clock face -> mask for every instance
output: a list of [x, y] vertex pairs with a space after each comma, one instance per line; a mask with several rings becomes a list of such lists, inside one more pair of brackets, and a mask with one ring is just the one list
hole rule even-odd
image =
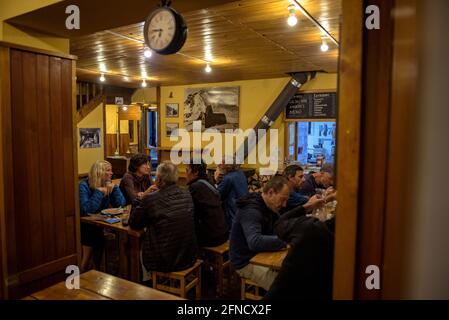
[[148, 43], [149, 47], [157, 52], [166, 48], [171, 44], [175, 36], [176, 30], [176, 20], [174, 14], [169, 10], [163, 8], [156, 11], [152, 16], [149, 22], [146, 36], [147, 36]]

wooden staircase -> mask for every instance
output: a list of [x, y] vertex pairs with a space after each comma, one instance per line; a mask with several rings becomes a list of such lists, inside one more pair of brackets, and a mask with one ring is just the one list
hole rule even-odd
[[101, 103], [105, 101], [105, 96], [103, 90], [103, 86], [95, 83], [83, 82], [77, 82], [76, 86], [77, 98], [76, 96], [77, 107], [77, 111], [76, 120], [78, 124], [81, 121]]

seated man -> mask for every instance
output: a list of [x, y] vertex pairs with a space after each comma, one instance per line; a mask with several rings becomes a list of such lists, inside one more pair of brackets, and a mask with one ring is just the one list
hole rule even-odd
[[302, 194], [299, 191], [302, 186], [304, 182], [304, 174], [303, 169], [301, 166], [293, 164], [286, 167], [283, 174], [286, 179], [287, 177], [289, 188], [290, 186], [290, 192], [286, 208], [282, 209], [282, 213], [293, 209], [297, 207], [306, 203], [309, 199], [309, 197]]
[[143, 198], [140, 204], [133, 208], [129, 220], [129, 224], [132, 229], [140, 229], [147, 228], [144, 237], [142, 248], [142, 259], [143, 265], [147, 271], [158, 271], [169, 272], [182, 270], [190, 267], [195, 263], [197, 255], [197, 246], [193, 215], [193, 204], [192, 199], [188, 190], [177, 187], [178, 175], [177, 167], [169, 161], [165, 161], [157, 167], [156, 176], [156, 186], [150, 187], [154, 191]]
[[312, 217], [305, 217], [305, 208], [300, 206], [282, 215], [275, 225], [276, 232], [280, 238], [290, 244], [290, 249], [283, 263], [278, 275], [264, 299], [285, 299], [328, 300], [332, 299], [333, 256], [334, 236], [333, 228], [334, 219], [324, 222]]
[[224, 205], [226, 221], [231, 229], [237, 211], [236, 200], [249, 194], [247, 179], [240, 167], [236, 162], [234, 158], [226, 158], [223, 164], [219, 165], [214, 175], [215, 180], [217, 183], [217, 187]]
[[205, 163], [195, 164], [192, 162], [186, 166], [186, 178], [193, 201], [194, 205], [194, 217], [196, 234], [199, 246], [208, 247], [212, 247], [220, 245], [227, 241], [229, 237], [228, 228], [225, 218], [224, 210], [223, 210], [219, 192], [209, 181], [206, 171], [206, 167]]
[[329, 164], [324, 164], [319, 172], [314, 172], [307, 175], [304, 182], [300, 188], [299, 192], [304, 195], [310, 197], [316, 194], [316, 189], [327, 189], [333, 185], [333, 167]]
[[278, 238], [274, 233], [274, 224], [278, 219], [281, 208], [285, 207], [289, 193], [288, 181], [284, 177], [276, 176], [269, 181], [265, 186], [262, 193], [253, 193], [237, 201], [238, 212], [231, 230], [230, 241], [230, 259], [238, 274], [242, 277], [253, 281], [266, 290], [268, 290], [277, 275], [277, 272], [266, 267], [250, 264], [250, 259], [259, 252], [266, 251], [276, 251], [285, 247], [286, 243]]

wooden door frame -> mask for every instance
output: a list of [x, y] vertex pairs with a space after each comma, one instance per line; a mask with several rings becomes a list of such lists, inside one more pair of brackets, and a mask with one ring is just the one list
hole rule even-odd
[[6, 228], [6, 200], [7, 198], [5, 186], [5, 169], [7, 160], [5, 164], [4, 158], [7, 153], [5, 149], [7, 142], [7, 135], [2, 134], [11, 128], [8, 120], [3, 111], [6, 109], [10, 109], [10, 73], [9, 48], [0, 45], [0, 134], [1, 132], [0, 141], [0, 299], [8, 299], [7, 282], [8, 277], [7, 266]]
[[339, 191], [335, 234], [333, 299], [354, 299], [354, 277], [356, 266], [357, 219], [358, 211], [360, 141], [361, 137], [360, 132], [362, 80], [362, 66], [363, 2], [359, 0], [346, 0], [342, 2], [341, 41], [339, 58], [338, 89], [338, 98], [336, 168], [336, 186]]
[[[416, 121], [416, 103], [418, 74], [417, 37], [417, 16], [420, 11], [417, 0], [372, 0], [368, 1], [346, 0], [342, 3], [343, 12], [339, 72], [339, 100], [337, 154], [337, 186], [339, 190], [335, 238], [333, 299], [396, 299], [404, 297], [407, 268], [405, 262], [411, 249], [407, 246], [408, 230], [407, 225], [410, 202], [409, 190], [414, 163], [410, 133]], [[367, 30], [364, 25], [364, 8], [369, 5], [377, 5], [380, 10], [381, 30]], [[365, 268], [371, 264], [380, 268], [380, 289], [367, 290], [365, 283], [368, 276]], [[399, 11], [415, 13], [401, 16], [392, 14]]]

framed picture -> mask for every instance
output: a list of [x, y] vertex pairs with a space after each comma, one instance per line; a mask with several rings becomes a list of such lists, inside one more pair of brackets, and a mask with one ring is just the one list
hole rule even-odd
[[[179, 123], [166, 123], [165, 126], [166, 132], [166, 136], [169, 137], [173, 134], [176, 129], [179, 129]], [[175, 136], [178, 136], [177, 132], [176, 134], [175, 132]]]
[[100, 140], [100, 128], [81, 128], [79, 129], [80, 137], [80, 147], [81, 149], [94, 148], [99, 148], [101, 147]]
[[232, 87], [220, 87], [198, 88], [188, 88], [185, 90], [184, 113], [184, 126], [186, 130], [191, 131], [193, 126], [193, 121], [202, 121], [202, 130], [211, 128], [216, 129], [223, 133], [225, 129], [231, 129], [236, 130], [239, 126], [239, 86]]
[[173, 118], [178, 118], [179, 116], [179, 104], [175, 103], [166, 103], [166, 117]]

